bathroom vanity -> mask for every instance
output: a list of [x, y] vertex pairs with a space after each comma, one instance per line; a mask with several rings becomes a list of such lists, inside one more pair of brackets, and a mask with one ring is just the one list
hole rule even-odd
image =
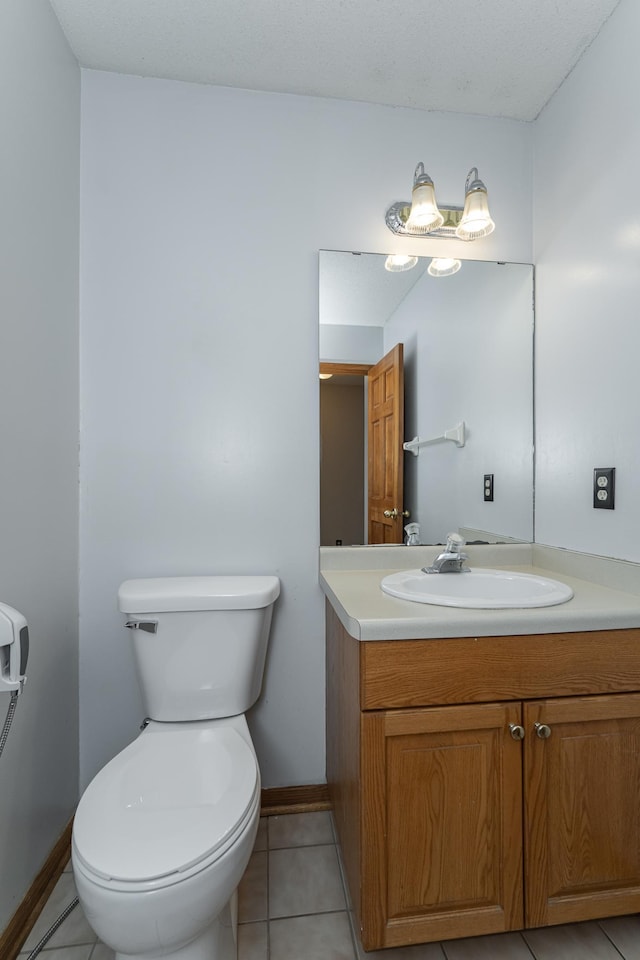
[[[526, 546], [469, 549], [471, 564], [535, 571], [570, 584], [574, 599], [558, 606], [528, 610], [468, 610], [413, 603], [382, 594], [379, 580], [393, 569], [418, 566], [422, 558], [388, 548], [324, 553], [320, 578], [327, 600], [327, 775], [347, 882], [364, 949], [368, 950], [624, 914], [640, 910], [640, 583], [635, 565], [603, 560], [571, 563], [569, 552]], [[435, 550], [420, 547], [429, 562]]]

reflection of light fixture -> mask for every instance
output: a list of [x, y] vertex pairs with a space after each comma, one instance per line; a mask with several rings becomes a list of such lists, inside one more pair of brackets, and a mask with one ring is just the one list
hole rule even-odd
[[411, 208], [407, 222], [407, 228], [410, 233], [419, 235], [426, 234], [438, 228], [444, 223], [444, 219], [437, 206], [433, 181], [425, 172], [423, 163], [419, 163], [415, 169]]
[[327, 380], [331, 378], [332, 378], [333, 374], [329, 373], [320, 373], [319, 375], [319, 379], [322, 380]]
[[385, 261], [385, 269], [390, 272], [403, 272], [412, 269], [418, 262], [418, 257], [399, 254], [388, 255]]
[[486, 187], [478, 176], [478, 171], [475, 167], [470, 170], [465, 185], [465, 207], [448, 205], [439, 209], [436, 202], [433, 181], [424, 171], [424, 165], [419, 162], [414, 175], [414, 185], [411, 205], [406, 201], [397, 202], [388, 208], [385, 218], [388, 227], [396, 235], [406, 236], [473, 240], [487, 236], [494, 230], [495, 225], [489, 213]]
[[444, 277], [452, 275], [459, 271], [461, 267], [461, 261], [453, 258], [433, 258], [430, 263], [427, 270], [428, 274], [434, 277]]
[[456, 236], [463, 240], [473, 240], [488, 236], [496, 228], [489, 212], [486, 186], [478, 177], [478, 170], [474, 167], [469, 172], [465, 186], [465, 204], [462, 218], [456, 230]]

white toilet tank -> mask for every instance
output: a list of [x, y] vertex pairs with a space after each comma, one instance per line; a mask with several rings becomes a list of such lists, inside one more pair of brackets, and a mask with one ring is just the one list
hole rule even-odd
[[244, 713], [260, 695], [273, 606], [280, 592], [280, 580], [274, 576], [198, 576], [128, 580], [120, 586], [118, 594], [119, 608], [126, 616], [131, 632], [138, 675], [148, 718], [160, 721], [184, 721], [222, 718]]

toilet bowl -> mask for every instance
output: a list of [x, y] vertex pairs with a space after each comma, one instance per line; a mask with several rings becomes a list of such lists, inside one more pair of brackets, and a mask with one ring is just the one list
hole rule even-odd
[[[152, 716], [139, 736], [98, 773], [81, 798], [73, 824], [72, 858], [78, 895], [88, 920], [100, 939], [115, 951], [117, 960], [231, 960], [237, 957], [236, 889], [251, 856], [260, 814], [260, 775], [244, 712], [259, 695], [272, 608], [279, 591], [278, 578], [211, 578], [130, 581], [120, 589], [120, 604], [129, 617], [134, 616], [134, 648], [145, 705]], [[198, 719], [184, 719], [193, 712]]]

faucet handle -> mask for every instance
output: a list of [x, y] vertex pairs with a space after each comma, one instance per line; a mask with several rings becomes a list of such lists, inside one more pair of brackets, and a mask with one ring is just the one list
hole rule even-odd
[[447, 540], [445, 550], [448, 553], [460, 553], [462, 548], [466, 542], [464, 537], [457, 533], [449, 533], [447, 536]]

